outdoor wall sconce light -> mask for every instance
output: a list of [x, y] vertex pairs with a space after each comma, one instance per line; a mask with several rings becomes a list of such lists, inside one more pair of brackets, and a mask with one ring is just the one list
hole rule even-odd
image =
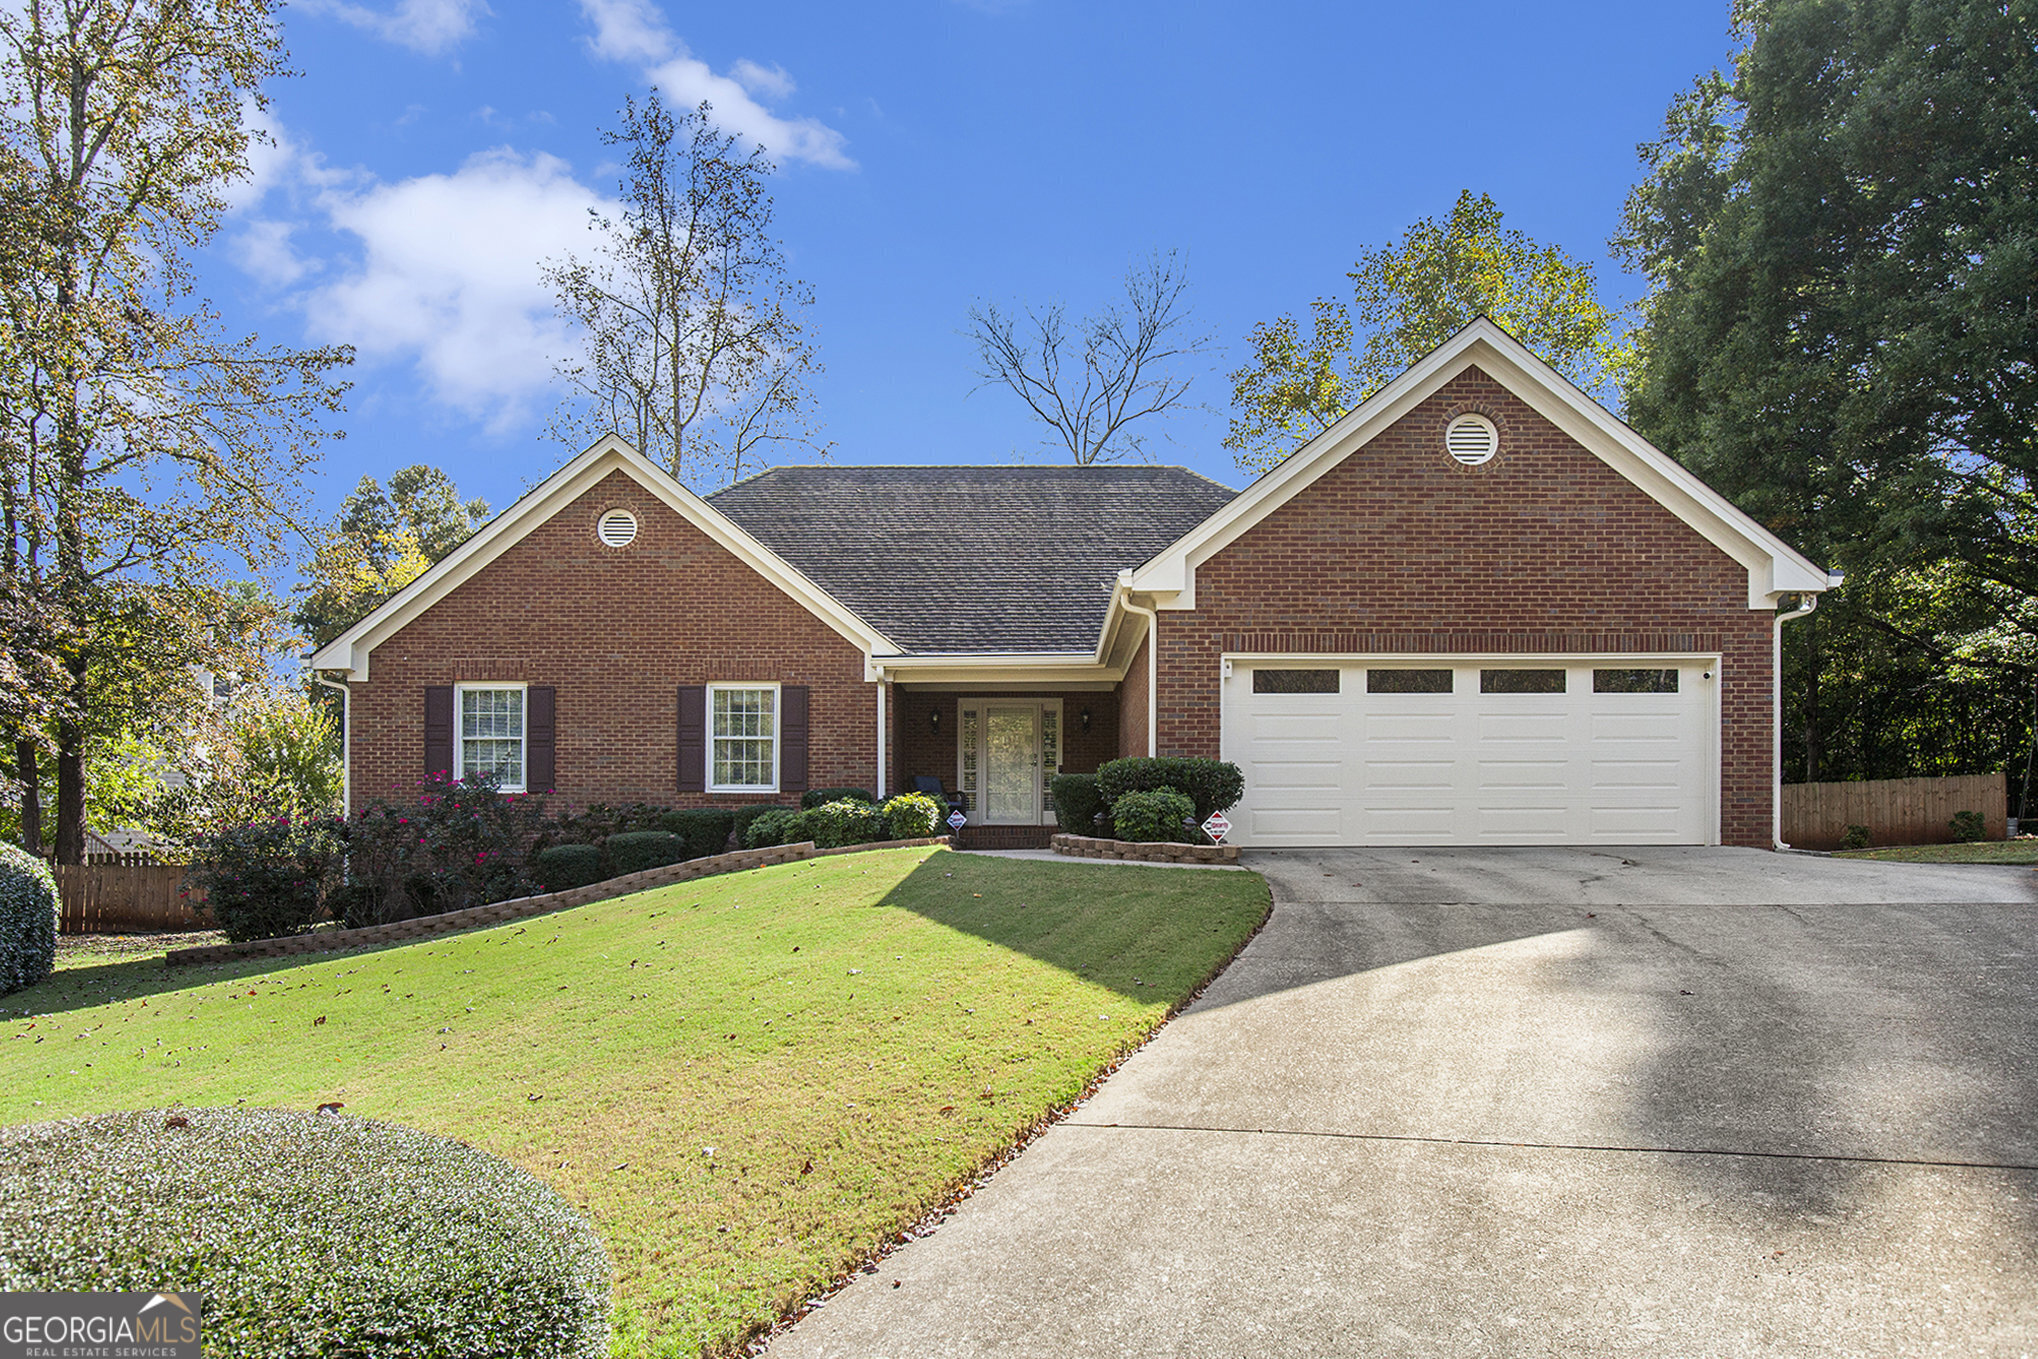
[[1092, 714], [1090, 708], [1086, 707], [1080, 710], [1079, 717], [1081, 730], [1086, 733], [1090, 731], [1092, 722]]
[[940, 712], [938, 708], [930, 709], [929, 720], [930, 731], [937, 736], [940, 730]]

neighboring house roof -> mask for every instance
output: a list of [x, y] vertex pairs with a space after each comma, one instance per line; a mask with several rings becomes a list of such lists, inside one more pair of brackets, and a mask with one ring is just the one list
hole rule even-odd
[[1097, 647], [1118, 572], [1145, 562], [1229, 503], [1236, 492], [1184, 468], [1157, 466], [823, 466], [786, 467], [763, 472], [707, 497], [708, 503], [911, 654], [1091, 652]]
[[1165, 596], [1160, 608], [1193, 609], [1196, 567], [1216, 554], [1471, 366], [1478, 367], [1748, 570], [1748, 608], [1774, 608], [1782, 595], [1819, 593], [1838, 582], [1619, 420], [1490, 319], [1482, 315], [1251, 484], [1228, 505], [1134, 571], [1124, 581], [1127, 590]]

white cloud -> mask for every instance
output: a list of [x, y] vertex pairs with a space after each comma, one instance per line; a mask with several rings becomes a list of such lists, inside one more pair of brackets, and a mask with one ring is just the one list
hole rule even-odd
[[526, 156], [503, 148], [473, 156], [455, 173], [426, 175], [351, 193], [337, 190], [321, 196], [333, 228], [359, 238], [364, 252], [358, 269], [311, 292], [306, 300], [310, 329], [318, 340], [354, 344], [369, 358], [414, 357], [436, 397], [501, 429], [523, 418], [525, 400], [549, 383], [555, 359], [578, 349], [572, 330], [553, 314], [553, 298], [540, 279], [540, 262], [586, 246], [588, 208], [616, 209], [574, 178], [565, 162], [543, 153]]
[[311, 13], [329, 15], [395, 43], [426, 54], [441, 53], [473, 34], [478, 19], [490, 12], [485, 0], [400, 0], [393, 10], [379, 10], [346, 0], [299, 0], [301, 7]]
[[791, 76], [781, 68], [740, 58], [727, 75], [718, 73], [692, 53], [667, 24], [661, 11], [648, 0], [580, 0], [582, 11], [595, 27], [589, 46], [599, 57], [645, 66], [647, 77], [681, 107], [709, 102], [716, 125], [763, 148], [772, 155], [835, 169], [855, 169], [855, 162], [845, 154], [846, 137], [813, 118], [782, 118], [760, 102], [787, 98], [796, 88]]
[[297, 255], [291, 240], [296, 224], [276, 219], [259, 219], [249, 223], [233, 240], [237, 260], [245, 271], [260, 281], [275, 287], [287, 287], [306, 275], [314, 266]]

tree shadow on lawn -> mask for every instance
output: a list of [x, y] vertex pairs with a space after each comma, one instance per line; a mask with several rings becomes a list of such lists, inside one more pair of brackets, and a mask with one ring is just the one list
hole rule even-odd
[[1269, 889], [1258, 874], [1018, 860], [944, 851], [928, 856], [878, 901], [1011, 950], [1142, 1003], [1185, 998], [1222, 968], [1263, 924], [1270, 907]]
[[61, 968], [37, 985], [0, 997], [0, 1020], [30, 1015], [57, 1014], [208, 986], [249, 976], [283, 973], [303, 966], [354, 956], [369, 950], [357, 949], [195, 965], [169, 965], [160, 954], [82, 963]]

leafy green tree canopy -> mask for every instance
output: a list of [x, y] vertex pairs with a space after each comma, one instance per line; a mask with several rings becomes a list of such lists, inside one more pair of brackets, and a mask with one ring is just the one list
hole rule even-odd
[[1353, 302], [1317, 298], [1308, 337], [1293, 314], [1256, 325], [1248, 336], [1249, 360], [1231, 374], [1236, 410], [1225, 441], [1241, 468], [1256, 471], [1270, 467], [1479, 316], [1489, 316], [1586, 391], [1610, 400], [1622, 356], [1615, 315], [1600, 302], [1592, 266], [1502, 225], [1502, 213], [1491, 196], [1465, 190], [1445, 219], [1420, 219], [1397, 242], [1363, 254], [1349, 272]]
[[489, 505], [480, 497], [462, 501], [452, 480], [440, 469], [418, 463], [391, 473], [387, 490], [372, 476], [364, 476], [343, 503], [335, 522], [315, 540], [293, 619], [315, 645], [324, 645], [452, 551], [489, 518]]

